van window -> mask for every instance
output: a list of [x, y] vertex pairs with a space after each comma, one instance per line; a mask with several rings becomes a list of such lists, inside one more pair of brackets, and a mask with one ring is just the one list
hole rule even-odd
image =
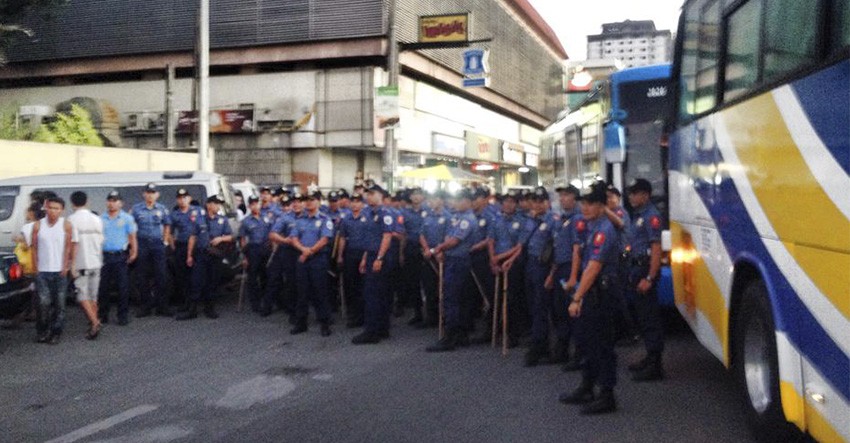
[[[183, 185], [165, 185], [157, 184], [160, 196], [158, 202], [171, 209], [176, 205], [176, 194], [179, 189], [186, 189], [192, 198], [194, 204], [202, 206], [206, 203], [207, 194], [205, 186], [199, 184]], [[124, 200], [124, 209], [128, 210], [137, 203], [143, 202], [143, 184], [136, 186], [125, 186], [117, 188], [121, 194]]]
[[58, 188], [39, 188], [35, 192], [51, 191], [64, 200], [65, 204], [66, 214], [70, 214], [72, 210], [72, 206], [70, 200], [70, 195], [76, 191], [83, 191], [87, 196], [87, 207], [92, 211], [101, 214], [107, 209], [105, 204], [108, 193], [112, 191], [112, 188], [102, 187], [93, 187]]
[[18, 186], [9, 186], [7, 187], [0, 187], [0, 221], [4, 221], [10, 218], [14, 211], [15, 202], [20, 190]]

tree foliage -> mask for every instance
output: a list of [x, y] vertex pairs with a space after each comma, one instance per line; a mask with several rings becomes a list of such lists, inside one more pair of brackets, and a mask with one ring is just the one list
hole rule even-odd
[[20, 124], [17, 117], [16, 113], [13, 108], [9, 108], [0, 110], [0, 139], [5, 140], [29, 140], [32, 136], [32, 132], [29, 126]]
[[50, 123], [41, 125], [33, 138], [36, 141], [47, 143], [53, 143], [98, 146], [103, 146], [103, 142], [97, 130], [93, 124], [89, 112], [79, 105], [73, 104], [70, 113], [57, 113], [55, 121]]

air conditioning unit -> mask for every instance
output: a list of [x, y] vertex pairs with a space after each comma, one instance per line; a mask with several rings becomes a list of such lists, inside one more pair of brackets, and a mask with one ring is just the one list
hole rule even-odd
[[54, 110], [51, 106], [43, 105], [28, 105], [19, 107], [19, 121], [22, 126], [28, 126], [34, 130], [46, 120], [54, 114]]
[[125, 128], [125, 132], [161, 132], [164, 130], [165, 122], [165, 117], [164, 113], [148, 112], [128, 113]]

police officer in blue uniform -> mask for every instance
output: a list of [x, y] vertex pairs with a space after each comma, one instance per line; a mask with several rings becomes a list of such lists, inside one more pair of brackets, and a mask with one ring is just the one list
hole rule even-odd
[[[476, 227], [472, 233], [473, 243], [471, 250], [471, 277], [468, 281], [469, 285], [468, 292], [478, 296], [465, 298], [470, 303], [465, 307], [469, 312], [468, 316], [469, 322], [466, 328], [470, 331], [474, 330], [474, 320], [481, 315], [481, 300], [491, 300], [494, 292], [495, 276], [492, 271], [490, 264], [488, 232], [498, 207], [489, 203], [490, 191], [484, 187], [474, 188], [473, 211], [476, 217]], [[492, 315], [484, 315], [485, 325], [480, 336], [473, 339], [474, 344], [490, 343], [490, 323], [492, 319]]]
[[342, 270], [337, 267], [337, 258], [339, 254], [340, 230], [342, 221], [351, 217], [351, 211], [341, 206], [342, 195], [337, 190], [332, 190], [327, 194], [328, 205], [327, 209], [324, 213], [330, 218], [333, 223], [333, 229], [331, 243], [329, 248], [330, 252], [329, 257], [330, 262], [329, 264], [331, 272], [328, 275], [328, 298], [332, 311], [336, 312], [339, 305], [340, 289], [338, 275]]
[[[166, 244], [170, 242], [170, 232], [171, 220], [169, 211], [165, 206], [157, 202], [159, 194], [155, 183], [148, 183], [144, 189], [144, 201], [133, 206], [130, 212], [137, 226], [138, 256], [136, 261], [138, 288], [141, 301], [141, 307], [136, 316], [140, 318], [150, 316], [156, 307], [156, 314], [162, 316], [172, 316], [163, 286], [166, 279]], [[154, 285], [151, 288], [151, 279]]]
[[525, 365], [529, 367], [536, 366], [542, 358], [550, 357], [549, 342], [549, 322], [552, 315], [552, 292], [546, 289], [546, 281], [550, 272], [553, 255], [553, 230], [560, 222], [560, 216], [553, 213], [549, 207], [549, 193], [543, 186], [536, 188], [532, 195], [532, 209], [534, 214], [531, 231], [528, 235], [526, 264], [525, 269], [525, 289], [532, 321], [531, 330], [531, 344], [525, 356]]
[[[619, 241], [617, 230], [605, 216], [605, 184], [600, 182], [592, 187], [590, 192], [584, 196], [582, 210], [588, 225], [588, 233], [583, 240], [580, 271], [581, 277], [570, 302], [568, 312], [576, 321], [577, 343], [586, 360], [582, 368], [582, 381], [578, 388], [559, 397], [559, 401], [568, 404], [584, 404], [581, 414], [597, 414], [613, 412], [617, 407], [613, 391], [616, 384], [617, 358], [614, 348], [613, 316], [617, 308], [614, 292], [618, 283]], [[595, 392], [595, 387], [599, 387], [599, 393]]]
[[627, 295], [633, 301], [637, 314], [646, 350], [646, 356], [641, 360], [630, 365], [629, 369], [634, 372], [633, 381], [651, 381], [663, 379], [662, 355], [664, 348], [664, 335], [656, 284], [660, 275], [661, 255], [661, 233], [663, 229], [662, 217], [651, 201], [652, 187], [650, 181], [639, 178], [628, 189], [629, 202], [633, 209], [633, 221], [629, 231], [630, 255], [629, 277]]
[[[286, 313], [290, 315], [291, 323], [294, 323], [295, 308], [297, 301], [297, 288], [295, 282], [295, 271], [297, 258], [300, 254], [292, 245], [292, 241], [289, 235], [296, 225], [296, 219], [301, 215], [292, 210], [293, 203], [288, 196], [283, 196], [280, 202], [284, 205], [281, 212], [276, 218], [271, 212], [267, 212], [265, 219], [269, 221], [271, 228], [268, 236], [272, 246], [271, 256], [266, 265], [267, 283], [264, 297], [258, 312], [264, 317], [271, 315], [276, 305], [282, 308]], [[302, 206], [302, 197], [299, 193], [297, 205]]]
[[293, 336], [308, 331], [308, 304], [312, 304], [318, 321], [321, 326], [321, 335], [325, 337], [331, 335], [331, 314], [327, 296], [327, 275], [329, 264], [329, 253], [327, 249], [333, 236], [333, 221], [326, 215], [319, 212], [319, 206], [322, 196], [319, 191], [305, 195], [303, 199], [305, 203], [305, 212], [303, 216], [297, 219], [294, 228], [289, 232], [289, 237], [292, 241], [292, 246], [300, 252], [296, 268], [296, 276], [298, 297], [296, 305], [295, 315], [296, 323], [290, 332]]
[[465, 294], [465, 287], [469, 278], [472, 265], [471, 258], [471, 249], [474, 244], [473, 234], [477, 228], [478, 220], [472, 210], [472, 201], [474, 197], [474, 190], [464, 189], [458, 193], [455, 207], [456, 212], [452, 219], [451, 224], [447, 229], [445, 240], [430, 250], [431, 255], [444, 263], [443, 293], [444, 297], [443, 302], [446, 332], [444, 337], [435, 344], [427, 348], [427, 352], [439, 352], [452, 351], [458, 346], [464, 346], [468, 344], [468, 331], [467, 326], [470, 322], [469, 311], [463, 310], [465, 297], [478, 299], [478, 294]]
[[103, 264], [98, 295], [99, 316], [102, 323], [106, 325], [109, 321], [110, 299], [108, 293], [113, 286], [117, 286], [118, 294], [117, 321], [122, 326], [129, 324], [129, 282], [128, 265], [136, 261], [138, 248], [136, 235], [137, 228], [132, 216], [122, 210], [122, 198], [118, 191], [111, 191], [107, 196], [107, 211], [101, 215], [104, 231], [103, 254]]
[[526, 303], [523, 294], [523, 272], [522, 235], [527, 218], [518, 211], [519, 192], [512, 190], [501, 196], [501, 212], [492, 222], [488, 231], [490, 264], [494, 274], [502, 275], [499, 291], [503, 290], [505, 282], [504, 276], [507, 275], [508, 287], [508, 330], [509, 346], [513, 347], [518, 343], [520, 335], [527, 327], [526, 317], [528, 311], [522, 306]]
[[343, 219], [340, 228], [339, 250], [337, 261], [337, 268], [343, 275], [344, 294], [347, 308], [347, 320], [346, 327], [355, 328], [363, 326], [364, 319], [363, 288], [363, 276], [359, 271], [360, 262], [366, 249], [365, 239], [369, 221], [364, 212], [365, 204], [363, 195], [356, 193], [350, 197], [351, 216]]
[[171, 219], [171, 240], [170, 247], [174, 261], [175, 273], [174, 287], [176, 298], [184, 304], [184, 308], [188, 308], [189, 302], [189, 294], [194, 266], [194, 247], [196, 240], [195, 234], [196, 226], [202, 215], [202, 210], [196, 206], [191, 205], [192, 198], [186, 189], [180, 187], [176, 194], [176, 205], [170, 215]]
[[403, 231], [392, 211], [382, 205], [385, 192], [379, 185], [372, 185], [367, 195], [369, 206], [364, 209], [363, 215], [367, 220], [367, 225], [365, 237], [365, 252], [360, 262], [359, 269], [360, 273], [364, 275], [364, 285], [363, 290], [365, 306], [364, 319], [364, 331], [352, 339], [352, 344], [374, 344], [389, 336], [391, 296], [389, 279], [397, 265], [397, 261], [388, 256], [390, 252], [393, 236]]
[[424, 321], [421, 285], [420, 280], [423, 261], [422, 251], [419, 241], [423, 223], [428, 214], [427, 207], [423, 205], [424, 196], [421, 188], [412, 188], [407, 194], [407, 205], [402, 212], [404, 223], [406, 239], [404, 251], [404, 263], [401, 274], [404, 281], [402, 291], [406, 299], [405, 305], [413, 310], [413, 315], [407, 323], [412, 326], [420, 326]]
[[451, 221], [451, 215], [444, 205], [448, 196], [445, 191], [435, 191], [429, 197], [429, 207], [424, 218], [420, 229], [419, 244], [423, 260], [422, 259], [419, 275], [425, 298], [425, 304], [424, 309], [425, 321], [420, 325], [426, 327], [436, 327], [438, 323], [438, 300], [439, 288], [438, 263], [430, 251], [444, 241], [447, 229]]
[[269, 187], [263, 187], [261, 190], [260, 201], [261, 199], [261, 208], [260, 210], [261, 214], [264, 218], [268, 217], [273, 223], [281, 213], [280, 205], [275, 201], [275, 197], [278, 193], [278, 190], [273, 190]]
[[606, 215], [618, 231], [620, 239], [620, 263], [619, 270], [621, 283], [618, 287], [618, 311], [615, 318], [616, 336], [625, 345], [636, 344], [640, 338], [636, 321], [626, 295], [628, 285], [630, 261], [630, 247], [628, 237], [631, 226], [630, 215], [621, 204], [621, 192], [613, 185], [609, 184], [606, 190], [607, 196]]
[[[573, 274], [574, 261], [574, 252], [575, 234], [574, 223], [580, 216], [580, 212], [577, 202], [581, 192], [575, 187], [571, 185], [555, 188], [559, 198], [560, 216], [552, 229], [553, 243], [553, 263], [544, 285], [547, 290], [551, 291], [556, 287], [560, 287], [563, 280], [570, 289], [577, 283], [569, 277]], [[565, 297], [565, 290], [552, 291], [552, 314], [557, 340], [552, 359], [552, 363], [566, 363], [569, 357], [572, 323], [567, 311], [568, 303]]]
[[249, 214], [242, 221], [240, 226], [239, 235], [244, 256], [243, 265], [247, 271], [245, 276], [248, 280], [246, 286], [249, 300], [254, 311], [259, 313], [263, 296], [262, 283], [266, 278], [266, 265], [270, 252], [269, 234], [271, 227], [270, 221], [261, 215], [261, 206], [259, 197], [253, 195], [248, 198]]
[[232, 230], [226, 217], [219, 214], [220, 206], [223, 202], [223, 198], [214, 194], [206, 199], [205, 214], [196, 222], [194, 263], [192, 273], [192, 284], [190, 289], [188, 309], [176, 316], [176, 320], [189, 320], [197, 317], [197, 307], [199, 303], [204, 303], [203, 312], [206, 317], [212, 319], [219, 318], [215, 308], [216, 293], [221, 283], [221, 272], [218, 266], [228, 247], [233, 241]]

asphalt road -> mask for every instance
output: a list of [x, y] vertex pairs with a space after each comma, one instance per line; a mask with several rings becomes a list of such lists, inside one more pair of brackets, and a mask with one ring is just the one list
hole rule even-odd
[[264, 319], [248, 313], [236, 313], [232, 302], [221, 307], [221, 319], [180, 322], [163, 318], [134, 319], [127, 328], [109, 324], [95, 343], [83, 339], [86, 324], [80, 310], [69, 309], [68, 330], [58, 346], [35, 344], [32, 322], [17, 330], [0, 330], [0, 441], [17, 442], [53, 441], [58, 442], [282, 441], [407, 442], [564, 442], [739, 442], [751, 440], [729, 378], [721, 365], [685, 331], [670, 337], [666, 359], [667, 381], [640, 385], [629, 380], [624, 364], [639, 355], [638, 347], [620, 349], [620, 382], [617, 393], [620, 409], [615, 415], [582, 417], [576, 408], [558, 404], [557, 394], [578, 384], [578, 373], [564, 374], [557, 366], [522, 367], [522, 349], [513, 349], [505, 359], [487, 345], [439, 355], [426, 354], [423, 349], [434, 340], [435, 331], [396, 326], [391, 339], [378, 345], [356, 347], [349, 343], [356, 331], [335, 327], [333, 337], [321, 338], [315, 326], [305, 335], [291, 337], [281, 313]]

